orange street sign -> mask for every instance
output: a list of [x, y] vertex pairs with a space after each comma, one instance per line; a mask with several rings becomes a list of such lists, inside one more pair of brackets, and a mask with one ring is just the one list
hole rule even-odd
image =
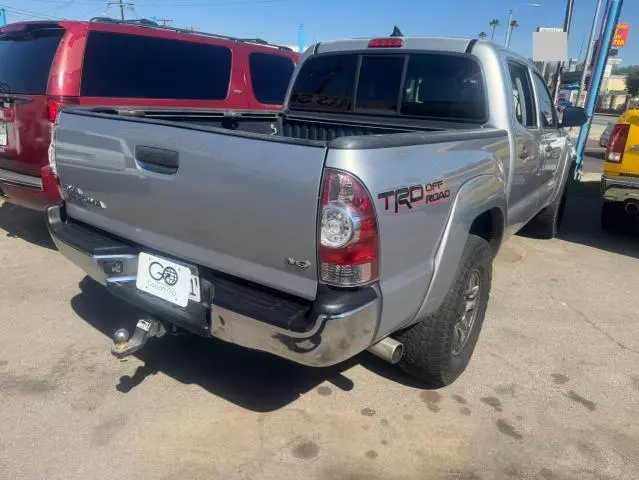
[[629, 29], [629, 23], [621, 23], [617, 25], [612, 42], [612, 47], [619, 48], [617, 47], [622, 47], [626, 45]]

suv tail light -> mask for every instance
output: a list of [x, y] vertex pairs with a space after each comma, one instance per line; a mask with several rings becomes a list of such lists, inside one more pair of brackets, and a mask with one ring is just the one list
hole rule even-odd
[[626, 146], [627, 138], [629, 133], [630, 125], [626, 124], [616, 124], [611, 133], [606, 151], [605, 161], [616, 163], [621, 163], [623, 158], [624, 152]]
[[351, 287], [368, 284], [378, 279], [378, 228], [373, 203], [368, 193], [360, 181], [348, 173], [325, 168], [321, 196], [321, 209], [319, 225], [319, 274], [321, 282], [332, 286]]
[[54, 123], [57, 116], [59, 110], [62, 106], [70, 104], [78, 104], [78, 99], [74, 97], [49, 97], [47, 100], [47, 105], [48, 121], [52, 124]]

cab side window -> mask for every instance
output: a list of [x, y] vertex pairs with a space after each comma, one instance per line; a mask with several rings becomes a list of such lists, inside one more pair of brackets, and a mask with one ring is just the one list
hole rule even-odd
[[558, 124], [557, 115], [549, 92], [547, 86], [541, 77], [537, 73], [533, 73], [533, 77], [537, 94], [539, 105], [541, 125], [545, 128], [557, 128]]
[[508, 66], [511, 80], [513, 99], [515, 117], [520, 124], [526, 127], [537, 127], [536, 112], [532, 87], [531, 80], [526, 66], [515, 62], [508, 62]]

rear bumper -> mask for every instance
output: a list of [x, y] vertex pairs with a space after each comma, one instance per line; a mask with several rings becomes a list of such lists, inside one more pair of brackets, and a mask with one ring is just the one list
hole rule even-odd
[[[186, 307], [182, 308], [138, 290], [135, 285], [137, 272], [138, 255], [143, 247], [120, 240], [81, 224], [65, 220], [64, 208], [59, 205], [47, 208], [47, 223], [52, 237], [60, 252], [115, 295], [139, 307], [161, 320], [176, 324], [204, 336], [211, 336], [249, 348], [265, 351], [308, 366], [327, 366], [339, 363], [363, 351], [373, 343], [381, 312], [381, 300], [379, 290], [376, 286], [349, 291], [320, 289], [315, 300], [311, 302], [221, 274], [199, 266], [202, 299], [200, 303], [190, 301]], [[115, 262], [122, 262], [117, 274], [106, 273]]]
[[53, 202], [46, 192], [43, 191], [43, 186], [41, 177], [22, 174], [14, 172], [4, 169], [0, 169], [0, 194], [10, 202], [24, 207], [40, 211], [44, 211], [47, 205]]
[[618, 176], [610, 177], [603, 175], [601, 181], [601, 188], [602, 194], [605, 200], [609, 201], [624, 202], [628, 200], [639, 200], [639, 177], [630, 177]]

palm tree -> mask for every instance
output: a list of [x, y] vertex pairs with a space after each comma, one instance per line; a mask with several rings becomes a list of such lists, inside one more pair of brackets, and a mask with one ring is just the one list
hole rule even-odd
[[495, 18], [489, 22], [489, 26], [493, 27], [492, 28], [491, 39], [492, 41], [494, 38], [495, 30], [500, 24], [500, 23], [499, 19]]
[[516, 20], [512, 20], [510, 23], [511, 31], [518, 27], [519, 25], [518, 21]]
[[478, 37], [483, 40], [484, 39], [489, 35], [485, 32], [483, 31], [478, 34]]

